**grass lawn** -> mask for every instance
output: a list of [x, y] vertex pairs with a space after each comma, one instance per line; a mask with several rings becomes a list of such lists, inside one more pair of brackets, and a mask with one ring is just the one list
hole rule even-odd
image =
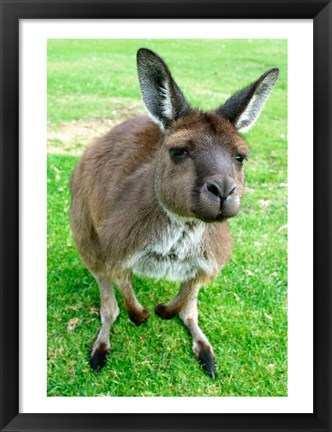
[[[48, 396], [287, 396], [287, 41], [281, 40], [49, 40], [48, 48]], [[69, 180], [72, 171], [86, 145], [122, 120], [145, 112], [141, 100], [136, 69], [136, 50], [144, 46], [158, 52], [167, 62], [175, 79], [191, 103], [203, 109], [212, 109], [223, 103], [233, 92], [255, 80], [270, 67], [280, 67], [279, 79], [256, 125], [245, 136], [251, 149], [250, 157], [245, 167], [246, 189], [239, 215], [230, 221], [235, 246], [232, 258], [219, 276], [211, 283], [201, 289], [199, 299], [200, 325], [214, 348], [217, 372], [215, 381], [205, 374], [191, 351], [191, 337], [178, 318], [167, 322], [153, 314], [154, 304], [167, 301], [177, 293], [178, 285], [162, 280], [135, 278], [135, 290], [141, 303], [151, 311], [150, 320], [138, 328], [129, 320], [118, 291], [117, 297], [121, 312], [111, 331], [112, 352], [103, 371], [97, 375], [89, 367], [89, 353], [100, 326], [98, 315], [99, 291], [94, 279], [82, 263], [76, 250], [69, 226], [70, 193]]]

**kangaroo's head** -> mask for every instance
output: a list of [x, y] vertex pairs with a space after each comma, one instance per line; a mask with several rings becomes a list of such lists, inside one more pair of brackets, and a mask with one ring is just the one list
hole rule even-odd
[[257, 119], [277, 79], [279, 70], [275, 68], [268, 70], [255, 82], [232, 96], [221, 106], [214, 110], [205, 113], [190, 107], [173, 78], [165, 62], [155, 53], [147, 49], [140, 49], [137, 54], [138, 74], [144, 103], [152, 120], [157, 123], [163, 132], [163, 140], [157, 156], [155, 178], [155, 191], [159, 201], [164, 210], [175, 217], [197, 218], [206, 222], [222, 221], [236, 215], [239, 211], [244, 182], [243, 163], [248, 154], [248, 148], [240, 132], [248, 131]]

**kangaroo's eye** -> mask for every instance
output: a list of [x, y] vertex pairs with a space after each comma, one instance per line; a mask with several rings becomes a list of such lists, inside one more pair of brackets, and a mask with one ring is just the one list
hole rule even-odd
[[184, 158], [188, 155], [188, 151], [184, 148], [171, 148], [169, 151], [170, 157], [174, 160], [180, 160]]
[[245, 157], [241, 155], [238, 154], [235, 159], [240, 163], [242, 164], [245, 159]]

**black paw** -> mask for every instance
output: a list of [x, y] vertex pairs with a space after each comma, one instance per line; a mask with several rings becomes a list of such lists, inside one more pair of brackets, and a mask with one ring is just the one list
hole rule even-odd
[[178, 313], [178, 311], [176, 310], [169, 310], [169, 309], [166, 304], [157, 304], [155, 308], [155, 311], [156, 315], [163, 319], [169, 320], [170, 319], [174, 318]]
[[99, 372], [106, 364], [107, 358], [110, 352], [110, 350], [104, 343], [100, 343], [98, 347], [91, 352], [90, 359], [90, 365], [92, 369], [96, 372]]
[[148, 319], [150, 314], [148, 310], [145, 308], [143, 308], [142, 311], [140, 311], [128, 310], [128, 314], [131, 321], [135, 323], [137, 326], [142, 324], [146, 322]]
[[197, 357], [202, 366], [205, 371], [207, 371], [212, 378], [215, 379], [216, 371], [214, 357], [212, 350], [210, 346], [202, 343], [198, 343]]

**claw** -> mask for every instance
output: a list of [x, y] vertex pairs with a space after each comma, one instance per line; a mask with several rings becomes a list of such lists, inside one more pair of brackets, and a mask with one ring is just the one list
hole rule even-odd
[[107, 358], [110, 352], [110, 348], [107, 347], [105, 343], [101, 343], [96, 347], [98, 348], [93, 349], [90, 356], [90, 365], [92, 369], [96, 372], [99, 372], [106, 364]]
[[200, 345], [199, 343], [199, 349], [197, 353], [197, 357], [202, 366], [204, 370], [208, 372], [213, 379], [215, 379], [216, 371], [214, 357], [213, 352], [210, 346], [201, 343]]
[[157, 304], [155, 308], [155, 313], [161, 318], [168, 320], [173, 318], [177, 315], [179, 311], [177, 310], [175, 310], [169, 311], [166, 304]]
[[128, 314], [131, 321], [133, 322], [138, 326], [145, 323], [148, 319], [150, 314], [148, 310], [145, 308], [144, 308], [140, 311], [128, 310]]

